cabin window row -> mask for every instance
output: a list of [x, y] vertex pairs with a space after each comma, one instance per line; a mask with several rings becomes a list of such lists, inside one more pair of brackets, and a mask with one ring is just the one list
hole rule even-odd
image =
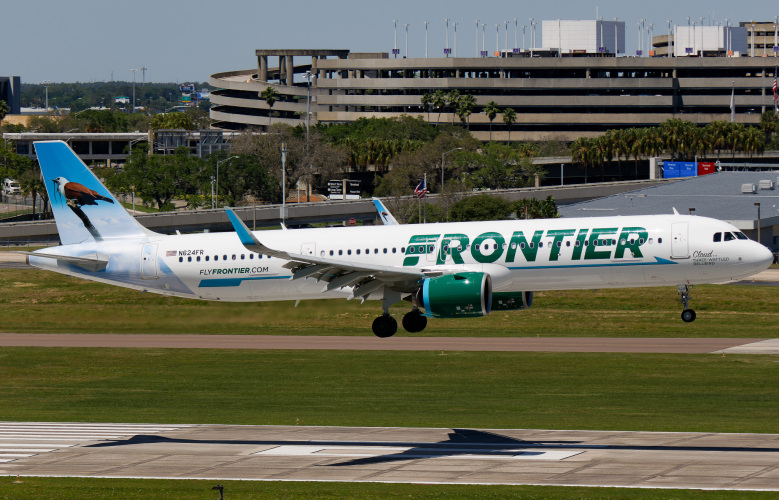
[[[261, 254], [257, 254], [250, 253], [247, 258], [247, 254], [232, 254], [231, 258], [225, 254], [220, 257], [219, 255], [213, 255], [213, 261], [217, 261], [224, 260], [222, 261], [235, 260], [254, 260], [256, 255], [256, 259], [271, 258], [270, 256], [265, 256]], [[199, 262], [204, 261], [208, 262], [211, 260], [211, 256], [207, 255], [205, 256], [186, 256], [188, 257], [179, 256], [179, 262], [189, 262]]]

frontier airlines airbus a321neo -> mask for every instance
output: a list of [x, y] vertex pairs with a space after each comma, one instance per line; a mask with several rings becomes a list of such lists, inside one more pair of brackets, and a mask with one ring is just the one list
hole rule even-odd
[[35, 267], [110, 284], [179, 297], [228, 301], [269, 301], [331, 298], [380, 300], [384, 313], [373, 321], [373, 332], [380, 337], [390, 337], [397, 331], [397, 322], [389, 313], [390, 306], [405, 299], [410, 309], [401, 322], [407, 332], [422, 332], [429, 318], [461, 318], [485, 316], [492, 310], [517, 310], [532, 306], [533, 291], [658, 286], [677, 286], [683, 302], [682, 320], [692, 322], [696, 313], [687, 304], [690, 285], [743, 279], [767, 268], [773, 259], [769, 250], [726, 222], [698, 216], [663, 215], [398, 225], [378, 202], [379, 212], [389, 225], [252, 232], [230, 209], [226, 209], [235, 233], [159, 235], [138, 224], [64, 142], [55, 141], [35, 143], [62, 245], [28, 253], [29, 263]]

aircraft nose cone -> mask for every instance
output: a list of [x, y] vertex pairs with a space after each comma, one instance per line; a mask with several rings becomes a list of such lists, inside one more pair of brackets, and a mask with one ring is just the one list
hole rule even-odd
[[761, 244], [758, 244], [759, 247], [756, 252], [756, 262], [760, 264], [764, 268], [768, 268], [773, 262], [774, 256], [772, 252], [766, 247]]

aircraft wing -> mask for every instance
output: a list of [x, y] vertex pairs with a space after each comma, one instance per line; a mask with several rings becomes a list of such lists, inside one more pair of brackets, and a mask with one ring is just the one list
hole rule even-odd
[[364, 263], [299, 254], [276, 250], [264, 245], [249, 229], [245, 224], [230, 208], [226, 208], [227, 214], [242, 244], [250, 251], [289, 261], [284, 266], [292, 271], [292, 280], [307, 278], [312, 278], [323, 282], [322, 293], [350, 286], [355, 288], [350, 298], [366, 298], [372, 293], [377, 292], [385, 286], [393, 290], [404, 293], [410, 293], [418, 289], [420, 280], [443, 274], [440, 270], [430, 270]]

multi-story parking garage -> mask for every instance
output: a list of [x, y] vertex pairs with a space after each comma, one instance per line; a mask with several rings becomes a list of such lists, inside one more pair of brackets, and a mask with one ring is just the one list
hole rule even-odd
[[[421, 99], [425, 93], [454, 90], [474, 95], [478, 104], [468, 124], [475, 137], [488, 141], [490, 122], [481, 109], [490, 101], [495, 101], [501, 109], [512, 108], [516, 111], [516, 122], [510, 128], [497, 115], [492, 126], [494, 140], [520, 140], [572, 139], [600, 135], [609, 129], [656, 125], [670, 118], [681, 118], [700, 124], [731, 119], [731, 95], [733, 91], [737, 123], [759, 124], [759, 113], [773, 106], [772, 89], [776, 59], [765, 57], [622, 57], [572, 54], [566, 57], [525, 57], [507, 53], [503, 57], [391, 58], [386, 53], [370, 54], [320, 50], [257, 50], [257, 68], [214, 74], [209, 83], [221, 89], [212, 93], [211, 116], [219, 127], [230, 129], [265, 127], [272, 123], [304, 124], [308, 101], [311, 112], [311, 123], [349, 123], [363, 117], [390, 117], [404, 114], [419, 115], [431, 122], [460, 122], [451, 109], [431, 110], [422, 108]], [[258, 96], [269, 85], [281, 94], [270, 115], [268, 105]], [[295, 64], [294, 57], [311, 57], [303, 64]], [[269, 67], [269, 57], [278, 59], [280, 64]], [[309, 90], [306, 76], [308, 71], [311, 76]]]

